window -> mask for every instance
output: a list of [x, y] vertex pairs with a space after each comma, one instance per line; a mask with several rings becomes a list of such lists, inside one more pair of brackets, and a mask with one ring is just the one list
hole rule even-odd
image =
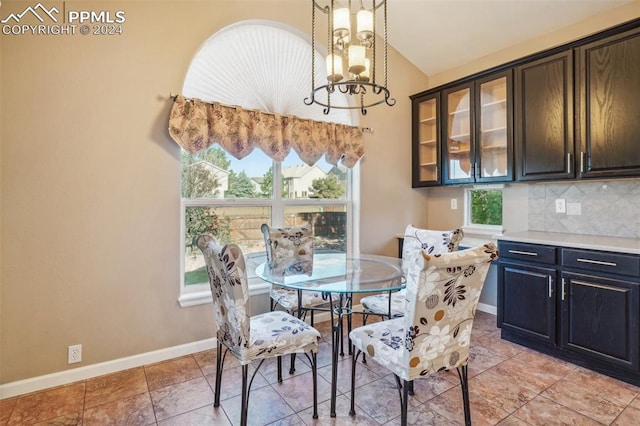
[[[180, 302], [183, 307], [210, 301], [210, 293], [204, 260], [199, 250], [194, 244], [194, 239], [201, 234], [213, 235], [221, 244], [232, 242], [240, 246], [247, 257], [247, 267], [252, 295], [268, 289], [268, 285], [253, 276], [254, 268], [264, 260], [264, 242], [260, 227], [263, 222], [275, 226], [296, 226], [311, 221], [314, 226], [316, 249], [347, 252], [350, 240], [348, 225], [352, 216], [350, 193], [351, 172], [345, 168], [330, 165], [321, 160], [313, 166], [305, 165], [293, 151], [282, 164], [276, 163], [258, 150], [241, 160], [235, 160], [216, 145], [196, 155], [183, 152], [182, 160], [183, 262], [183, 278]], [[309, 197], [296, 197], [305, 192]]]
[[502, 222], [503, 209], [502, 211], [503, 185], [488, 185], [486, 186], [480, 186], [465, 189], [465, 225], [464, 227], [465, 235], [473, 237], [475, 235], [494, 235], [499, 234], [503, 231]]
[[[358, 192], [358, 165], [352, 170], [320, 160], [312, 166], [303, 163], [293, 149], [282, 163], [275, 162], [258, 149], [239, 161], [214, 144], [207, 150], [196, 154], [182, 153], [181, 235], [182, 265], [179, 303], [184, 307], [211, 301], [204, 261], [198, 248], [193, 245], [193, 238], [201, 234], [211, 234], [222, 244], [232, 242], [239, 245], [245, 254], [251, 295], [269, 291], [269, 285], [254, 276], [255, 267], [264, 260], [264, 242], [260, 227], [263, 222], [275, 226], [296, 226], [310, 221], [314, 224], [315, 246], [320, 249], [350, 252], [357, 244], [358, 214], [354, 213]], [[322, 107], [305, 105], [303, 100], [309, 96], [311, 68], [309, 39], [296, 30], [275, 22], [251, 20], [237, 23], [222, 29], [205, 41], [192, 60], [184, 81], [183, 94], [187, 97], [276, 113], [353, 125], [357, 125], [357, 116], [344, 109], [332, 109], [329, 115], [323, 114]], [[336, 93], [330, 99], [335, 106], [349, 102], [344, 94]], [[324, 56], [318, 53], [315, 67], [325, 67]]]

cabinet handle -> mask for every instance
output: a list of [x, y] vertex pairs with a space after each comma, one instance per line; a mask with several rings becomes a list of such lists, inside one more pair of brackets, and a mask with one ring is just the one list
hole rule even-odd
[[566, 300], [565, 299], [565, 288], [566, 282], [564, 278], [562, 278], [561, 298], [562, 301]]
[[572, 156], [572, 154], [571, 153], [567, 153], [567, 173], [569, 173], [570, 175], [572, 167], [571, 166], [572, 160], [571, 162]]
[[585, 154], [586, 153], [582, 152], [580, 154], [580, 172], [582, 173], [584, 172], [585, 162]]
[[553, 293], [552, 286], [552, 278], [550, 274], [548, 277], [548, 297], [551, 298], [552, 298], [552, 291]]
[[509, 253], [516, 254], [532, 256], [536, 256], [539, 254], [535, 252], [531, 252], [516, 250], [508, 250]]
[[593, 264], [608, 266], [617, 266], [617, 263], [611, 262], [594, 260], [581, 258], [578, 258], [577, 261], [579, 262]]

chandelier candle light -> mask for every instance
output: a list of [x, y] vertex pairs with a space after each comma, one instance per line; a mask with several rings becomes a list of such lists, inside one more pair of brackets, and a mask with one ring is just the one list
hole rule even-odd
[[[324, 107], [323, 113], [328, 114], [331, 108], [342, 109], [360, 109], [362, 114], [366, 116], [367, 108], [384, 103], [390, 106], [395, 105], [396, 100], [390, 97], [390, 93], [387, 87], [387, 0], [360, 0], [358, 10], [352, 12], [352, 0], [345, 0], [344, 6], [333, 0], [327, 6], [321, 6], [317, 0], [312, 0], [312, 91], [310, 97], [304, 100], [306, 105], [318, 104]], [[326, 84], [316, 87], [316, 70], [315, 63], [316, 41], [316, 8], [328, 16], [328, 54], [326, 58]], [[382, 54], [381, 61], [383, 65], [381, 84], [377, 80], [376, 66], [381, 57], [377, 56], [379, 44], [376, 40], [379, 36], [376, 32], [376, 19], [380, 11], [383, 15]], [[331, 105], [331, 95], [337, 89], [343, 93], [360, 98], [354, 105]], [[320, 92], [326, 92], [326, 96]]]

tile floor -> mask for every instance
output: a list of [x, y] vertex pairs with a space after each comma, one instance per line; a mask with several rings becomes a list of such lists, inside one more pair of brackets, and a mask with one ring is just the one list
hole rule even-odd
[[[215, 374], [215, 350], [195, 354], [0, 401], [0, 425], [212, 425], [235, 425], [239, 423], [240, 383], [238, 364], [232, 356], [227, 357], [221, 393], [221, 408], [213, 408], [213, 389]], [[640, 388], [541, 354], [500, 339], [494, 316], [479, 312], [474, 325], [472, 337], [472, 356], [469, 363], [471, 411], [473, 425], [640, 425]], [[372, 425], [399, 425], [400, 409], [393, 378], [382, 368], [370, 362], [357, 368], [356, 417], [349, 417], [350, 356], [341, 357], [339, 368], [337, 418], [329, 417], [330, 374], [330, 328], [327, 322], [316, 326], [323, 334], [319, 356], [319, 419], [313, 422], [311, 412], [310, 368], [305, 357], [298, 357], [297, 370], [291, 377], [285, 369], [285, 380], [279, 384], [276, 379], [275, 362], [265, 362], [254, 380], [249, 406], [249, 424], [254, 425], [338, 425], [349, 424]], [[458, 425], [464, 422], [459, 382], [455, 371], [415, 381], [415, 396], [410, 400], [409, 423], [413, 425]]]

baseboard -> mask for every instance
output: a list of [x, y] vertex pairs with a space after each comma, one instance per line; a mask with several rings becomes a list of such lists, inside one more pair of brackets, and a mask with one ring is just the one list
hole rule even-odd
[[[0, 399], [16, 396], [95, 377], [158, 362], [207, 350], [214, 349], [216, 345], [216, 338], [212, 338], [203, 340], [114, 360], [27, 379], [0, 385]], [[497, 311], [495, 306], [479, 303], [477, 309], [484, 312], [496, 315]], [[327, 311], [313, 315], [315, 322], [329, 321], [331, 317]], [[355, 305], [354, 310], [360, 309], [361, 305]]]
[[497, 315], [497, 307], [495, 306], [490, 305], [482, 303], [478, 303], [477, 310], [494, 315]]
[[215, 337], [199, 341], [167, 348], [109, 361], [27, 379], [0, 385], [0, 399], [2, 399], [37, 391], [99, 376], [158, 362], [215, 348], [217, 343]]

